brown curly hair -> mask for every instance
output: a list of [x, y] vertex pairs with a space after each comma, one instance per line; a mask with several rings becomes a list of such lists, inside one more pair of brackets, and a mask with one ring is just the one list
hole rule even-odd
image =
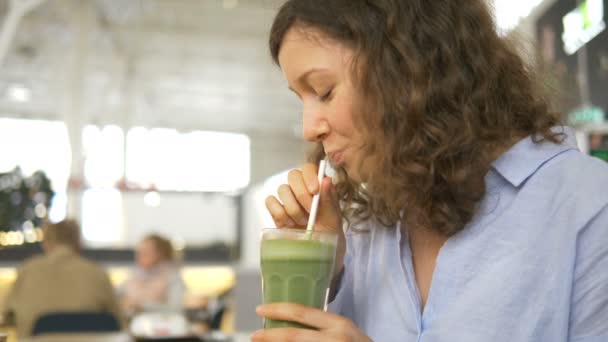
[[[433, 230], [449, 236], [463, 229], [473, 217], [485, 191], [484, 179], [498, 153], [522, 138], [531, 135], [536, 143], [545, 140], [560, 143], [563, 135], [550, 129], [559, 124], [557, 116], [550, 111], [532, 75], [511, 43], [497, 34], [491, 14], [484, 0], [289, 0], [280, 9], [271, 28], [269, 42], [271, 54], [276, 64], [284, 36], [291, 27], [318, 29], [329, 37], [353, 49], [355, 57], [352, 67], [353, 76], [361, 98], [361, 113], [356, 113], [354, 120], [365, 136], [364, 160], [359, 167], [365, 183], [358, 183], [348, 178], [344, 170], [338, 170], [344, 180], [338, 187], [338, 193], [346, 205], [345, 218], [358, 219], [374, 218], [390, 227], [402, 218], [407, 226]], [[316, 163], [324, 154], [319, 143], [309, 159]]]

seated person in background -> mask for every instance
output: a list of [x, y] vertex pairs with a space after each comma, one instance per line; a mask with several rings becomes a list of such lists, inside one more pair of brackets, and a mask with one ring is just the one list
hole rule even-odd
[[182, 309], [182, 303], [185, 291], [185, 286], [180, 274], [180, 270], [175, 261], [175, 256], [173, 248], [169, 240], [157, 234], [149, 234], [138, 244], [136, 251], [136, 269], [119, 290], [124, 310], [130, 315], [143, 311], [152, 311], [161, 310], [178, 311]]
[[17, 278], [6, 299], [6, 306], [2, 311], [3, 315], [12, 314], [15, 321], [18, 336], [25, 337], [30, 336], [35, 322], [42, 314], [58, 312], [107, 312], [112, 314], [120, 321], [122, 317], [119, 305], [111, 283], [105, 271], [99, 266], [94, 263], [83, 258], [80, 254], [80, 228], [77, 222], [73, 220], [65, 220], [58, 223], [47, 225], [44, 229], [44, 240], [42, 244], [44, 255], [34, 257], [23, 265], [18, 271]]

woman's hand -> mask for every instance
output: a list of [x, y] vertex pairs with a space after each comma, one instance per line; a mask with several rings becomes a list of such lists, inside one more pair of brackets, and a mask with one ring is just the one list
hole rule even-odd
[[272, 319], [291, 321], [306, 325], [319, 330], [292, 328], [276, 328], [259, 330], [252, 335], [252, 341], [256, 342], [269, 341], [300, 341], [323, 342], [335, 341], [364, 342], [372, 342], [369, 338], [348, 319], [338, 315], [298, 304], [286, 303], [277, 303], [259, 306], [255, 312], [260, 316]]
[[281, 185], [278, 190], [278, 198], [270, 195], [266, 200], [266, 206], [272, 217], [277, 227], [306, 229], [306, 227], [314, 195], [321, 191], [315, 226], [315, 230], [335, 232], [339, 235], [338, 242], [336, 260], [334, 269], [336, 273], [341, 272], [345, 248], [345, 240], [342, 228], [342, 216], [336, 191], [329, 177], [325, 177], [320, 185], [318, 179], [318, 166], [311, 163], [305, 163], [300, 170], [291, 170], [288, 175], [288, 184]]
[[317, 177], [318, 169], [317, 165], [310, 163], [306, 163], [299, 169], [291, 170], [288, 175], [288, 184], [281, 185], [278, 189], [278, 199], [274, 196], [269, 196], [266, 200], [266, 206], [270, 213], [277, 227], [302, 228], [306, 227], [312, 203], [313, 196], [318, 193], [321, 187], [321, 195], [315, 225], [315, 229], [323, 231], [341, 231], [341, 213], [335, 190], [329, 177], [324, 178], [320, 185]]

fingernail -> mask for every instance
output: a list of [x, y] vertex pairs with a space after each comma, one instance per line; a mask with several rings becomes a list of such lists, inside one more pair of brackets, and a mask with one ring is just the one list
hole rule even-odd
[[305, 225], [309, 222], [308, 221], [307, 219], [303, 217], [304, 218], [300, 218], [299, 221], [299, 222], [301, 225]]
[[258, 314], [262, 312], [262, 306], [260, 305], [258, 306], [257, 306], [255, 310]]
[[288, 221], [287, 219], [286, 226], [286, 227], [293, 228], [295, 228], [296, 225], [294, 221], [290, 219]]
[[317, 187], [317, 183], [313, 181], [311, 181], [310, 183], [309, 181], [308, 187], [311, 192], [315, 192]]

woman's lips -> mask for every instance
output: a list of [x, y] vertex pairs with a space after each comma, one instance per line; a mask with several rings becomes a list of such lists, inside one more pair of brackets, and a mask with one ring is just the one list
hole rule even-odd
[[335, 151], [337, 152], [332, 152], [328, 154], [329, 157], [332, 163], [333, 164], [337, 166], [338, 166], [344, 163], [343, 151]]

